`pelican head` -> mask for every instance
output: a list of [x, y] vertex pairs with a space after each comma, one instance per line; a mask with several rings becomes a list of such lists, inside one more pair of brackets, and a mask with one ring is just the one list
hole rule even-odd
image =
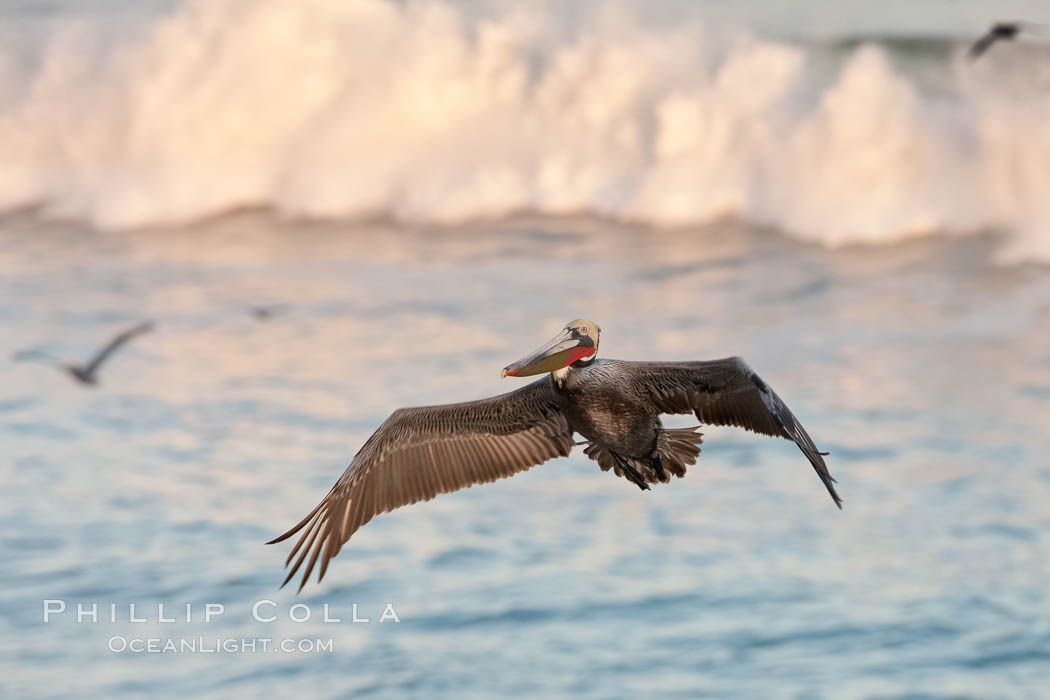
[[585, 319], [577, 319], [567, 324], [554, 338], [538, 349], [504, 368], [501, 376], [527, 376], [556, 371], [580, 361], [589, 361], [594, 359], [598, 348], [600, 329], [595, 322]]

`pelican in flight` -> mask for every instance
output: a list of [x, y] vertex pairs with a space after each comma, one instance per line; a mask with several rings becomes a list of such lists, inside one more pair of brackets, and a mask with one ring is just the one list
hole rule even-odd
[[985, 53], [996, 43], [1000, 41], [1010, 41], [1016, 39], [1022, 31], [1037, 30], [1042, 26], [1027, 22], [997, 22], [991, 26], [989, 30], [970, 46], [968, 55], [971, 60], [975, 60]]
[[[757, 433], [794, 440], [840, 509], [842, 502], [822, 456], [806, 431], [773, 389], [740, 358], [685, 362], [635, 362], [597, 358], [600, 329], [592, 320], [578, 319], [567, 324], [549, 343], [501, 370], [504, 377], [546, 376], [514, 391], [491, 398], [461, 403], [397, 409], [365, 443], [322, 501], [294, 527], [267, 544], [280, 542], [302, 532], [284, 564], [292, 566], [282, 588], [309, 558], [299, 589], [303, 589], [319, 559], [318, 583], [324, 576], [331, 560], [354, 533], [376, 515], [447, 492], [506, 477], [557, 457], [568, 456], [574, 444], [586, 444], [584, 452], [605, 471], [610, 470], [646, 491], [654, 482], [668, 482], [671, 475], [682, 477], [700, 454], [701, 435], [697, 428], [671, 429], [662, 427], [660, 414], [693, 414], [701, 423], [738, 426]], [[582, 443], [574, 443], [574, 432], [587, 439]]]
[[113, 337], [107, 345], [97, 352], [91, 360], [84, 364], [68, 363], [48, 353], [37, 350], [26, 350], [16, 353], [12, 359], [18, 361], [39, 360], [52, 364], [66, 372], [75, 380], [85, 385], [92, 386], [96, 385], [98, 381], [97, 373], [102, 364], [121, 346], [138, 336], [153, 330], [155, 324], [151, 321], [147, 321], [130, 328]]

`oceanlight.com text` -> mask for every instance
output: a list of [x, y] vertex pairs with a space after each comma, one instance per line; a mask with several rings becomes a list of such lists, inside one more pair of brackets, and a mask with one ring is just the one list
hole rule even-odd
[[260, 653], [307, 654], [318, 653], [334, 653], [334, 639], [286, 638], [281, 639], [265, 638], [228, 638], [203, 636], [174, 638], [154, 638], [128, 637], [117, 635], [109, 638], [107, 645], [109, 652], [121, 654], [196, 654], [219, 653], [229, 654]]

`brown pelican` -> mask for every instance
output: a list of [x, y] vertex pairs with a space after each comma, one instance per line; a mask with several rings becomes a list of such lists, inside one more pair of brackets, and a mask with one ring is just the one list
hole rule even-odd
[[303, 520], [268, 544], [280, 542], [303, 531], [286, 561], [286, 567], [295, 560], [282, 588], [310, 557], [298, 590], [302, 590], [319, 558], [318, 582], [323, 578], [330, 561], [354, 533], [376, 515], [447, 492], [509, 476], [556, 457], [568, 456], [574, 444], [574, 432], [586, 438], [584, 453], [605, 470], [611, 470], [645, 490], [651, 482], [668, 482], [670, 474], [681, 478], [700, 454], [701, 435], [697, 428], [669, 429], [662, 426], [660, 414], [694, 414], [701, 423], [738, 426], [755, 432], [793, 440], [813, 466], [838, 508], [842, 505], [820, 451], [780, 397], [739, 357], [697, 362], [633, 362], [596, 358], [600, 329], [592, 320], [576, 319], [545, 345], [502, 370], [503, 376], [549, 375], [516, 390], [493, 398], [444, 405], [397, 409], [365, 443], [327, 495]]
[[999, 41], [1007, 41], [1015, 39], [1022, 31], [1035, 28], [1040, 25], [1024, 22], [997, 22], [969, 48], [968, 55], [971, 60], [975, 60], [987, 51], [994, 44]]
[[13, 359], [17, 361], [36, 360], [42, 360], [50, 363], [67, 372], [76, 380], [83, 384], [92, 386], [97, 384], [97, 372], [104, 361], [120, 347], [135, 337], [148, 332], [154, 328], [153, 321], [146, 321], [126, 330], [116, 336], [88, 362], [82, 365], [68, 363], [45, 352], [34, 350], [21, 351], [15, 354]]

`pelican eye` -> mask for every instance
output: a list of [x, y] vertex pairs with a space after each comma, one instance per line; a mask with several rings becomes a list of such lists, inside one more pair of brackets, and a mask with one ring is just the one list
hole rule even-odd
[[585, 325], [578, 330], [581, 334], [585, 335], [588, 333], [588, 329]]

